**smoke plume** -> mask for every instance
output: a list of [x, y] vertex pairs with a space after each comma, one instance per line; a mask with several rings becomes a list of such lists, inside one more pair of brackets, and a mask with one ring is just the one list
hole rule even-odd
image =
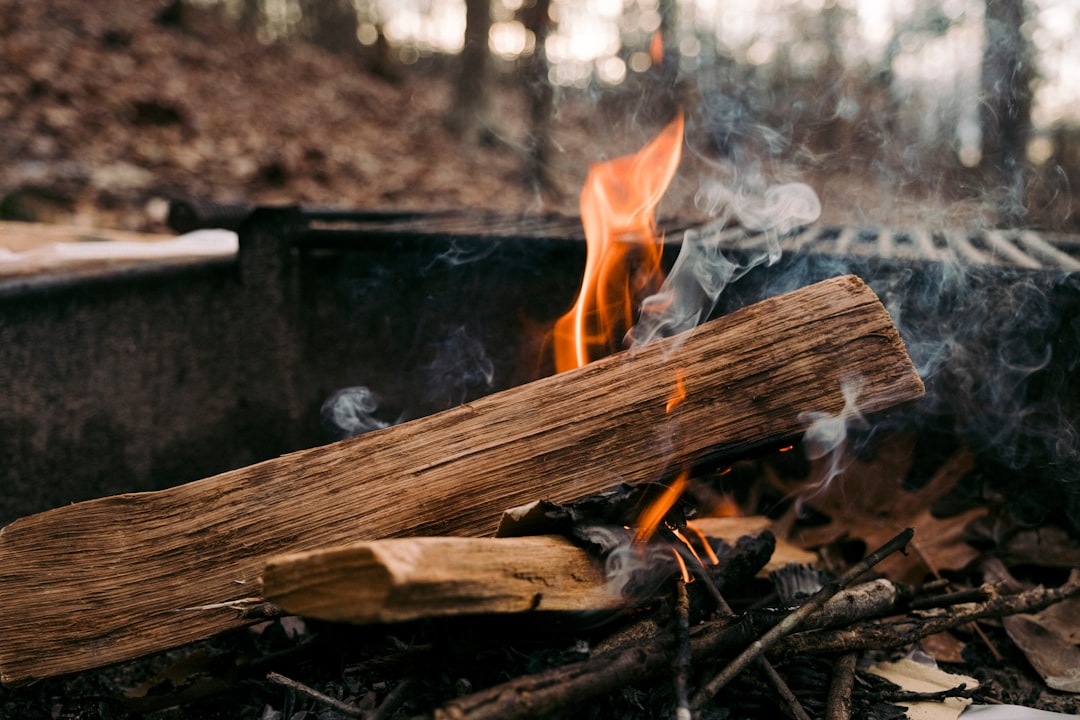
[[[770, 186], [760, 197], [733, 193], [721, 184], [708, 187], [701, 194], [721, 216], [708, 226], [685, 231], [679, 255], [659, 291], [643, 301], [639, 321], [631, 332], [632, 347], [640, 347], [660, 338], [673, 336], [696, 326], [709, 316], [725, 288], [762, 263], [772, 266], [781, 256], [779, 236], [796, 227], [813, 222], [820, 216], [821, 205], [813, 189], [801, 183]], [[725, 229], [733, 219], [740, 225], [736, 230]]]

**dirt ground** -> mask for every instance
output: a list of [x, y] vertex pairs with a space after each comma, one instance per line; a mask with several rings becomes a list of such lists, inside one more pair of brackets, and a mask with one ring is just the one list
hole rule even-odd
[[[540, 194], [525, 178], [524, 148], [529, 136], [524, 90], [505, 77], [494, 93], [489, 143], [461, 142], [443, 125], [453, 101], [452, 72], [403, 71], [393, 80], [371, 72], [361, 63], [299, 42], [268, 46], [235, 31], [214, 12], [186, 7], [182, 23], [165, 14], [166, 2], [140, 3], [0, 0], [4, 20], [0, 48], [0, 158], [0, 218], [161, 232], [169, 198], [356, 208], [492, 208], [509, 214], [553, 210], [577, 215], [577, 198], [589, 163], [636, 151], [657, 129], [632, 102], [598, 102], [589, 94], [562, 92], [557, 96], [549, 172], [555, 191]], [[883, 185], [865, 174], [873, 159], [862, 159], [839, 173], [820, 157], [805, 153], [782, 159], [755, 158], [739, 167], [715, 155], [694, 125], [694, 92], [688, 93], [688, 140], [681, 168], [661, 208], [661, 214], [694, 217], [708, 211], [695, 198], [706, 184], [715, 180], [745, 184], [799, 180], [814, 186], [823, 201], [823, 221], [901, 226], [932, 221], [949, 226], [984, 223], [986, 210], [976, 201], [891, 181]]]

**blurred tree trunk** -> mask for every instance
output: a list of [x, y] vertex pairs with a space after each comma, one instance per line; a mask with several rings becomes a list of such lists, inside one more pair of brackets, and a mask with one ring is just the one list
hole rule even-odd
[[356, 33], [357, 27], [357, 18], [356, 11], [350, 0], [301, 0], [300, 4], [303, 20], [304, 35], [314, 44], [331, 52], [346, 55], [357, 56], [359, 49], [359, 44]]
[[834, 3], [823, 10], [823, 22], [824, 42], [827, 49], [827, 55], [822, 73], [823, 87], [823, 114], [826, 119], [823, 124], [822, 143], [823, 149], [839, 158], [841, 163], [846, 163], [851, 158], [854, 129], [849, 110], [843, 106], [845, 99], [845, 76], [843, 50], [844, 38], [844, 25], [849, 13], [840, 3]]
[[982, 162], [991, 194], [997, 206], [998, 225], [1014, 227], [1020, 225], [1025, 215], [1025, 158], [1027, 141], [1031, 131], [1032, 83], [1034, 76], [1031, 61], [1033, 54], [1021, 28], [1027, 17], [1026, 0], [985, 0], [985, 44], [981, 79], [983, 100], [981, 104]]
[[681, 102], [677, 83], [680, 63], [679, 32], [679, 0], [659, 0], [657, 7], [661, 20], [653, 46], [649, 49], [654, 64], [649, 74], [645, 111], [656, 121], [666, 122], [672, 118], [679, 109]]
[[460, 75], [458, 81], [454, 106], [446, 119], [447, 128], [469, 142], [478, 142], [489, 123], [489, 98], [487, 78], [489, 50], [488, 39], [492, 23], [491, 16], [490, 0], [466, 0], [466, 24], [463, 47], [460, 59]]
[[553, 112], [554, 90], [549, 77], [549, 68], [545, 46], [551, 25], [550, 14], [550, 0], [533, 0], [524, 4], [519, 11], [519, 18], [527, 30], [533, 33], [535, 41], [534, 50], [524, 69], [526, 90], [529, 102], [530, 134], [527, 142], [528, 150], [526, 165], [526, 179], [541, 195], [552, 196], [556, 191], [549, 169], [551, 121]]

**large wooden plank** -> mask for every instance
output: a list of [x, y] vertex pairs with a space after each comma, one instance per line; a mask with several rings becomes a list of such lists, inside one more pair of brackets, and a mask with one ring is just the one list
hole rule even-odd
[[[353, 541], [414, 535], [486, 535], [494, 530], [501, 511], [541, 497], [563, 502], [623, 481], [652, 479], [721, 450], [743, 450], [770, 438], [797, 436], [803, 429], [802, 411], [839, 412], [844, 404], [841, 380], [862, 377], [861, 409], [870, 414], [920, 397], [924, 390], [893, 324], [873, 292], [859, 279], [845, 275], [758, 303], [673, 339], [493, 395], [432, 416], [330, 445], [303, 451], [163, 491], [107, 497], [60, 508], [18, 520], [0, 531], [0, 680], [11, 684], [112, 663], [204, 638], [248, 622], [227, 604], [255, 595], [264, 563], [271, 555], [322, 548]], [[687, 397], [669, 413], [666, 409], [679, 369]]]

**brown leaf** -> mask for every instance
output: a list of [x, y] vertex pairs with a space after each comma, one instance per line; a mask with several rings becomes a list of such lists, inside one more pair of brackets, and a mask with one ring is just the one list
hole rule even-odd
[[1039, 614], [1033, 615], [1016, 615], [1003, 618], [1003, 623], [1008, 634], [1013, 641], [1024, 653], [1033, 667], [1040, 675], [1049, 687], [1067, 692], [1080, 693], [1080, 649], [1057, 633], [1043, 621]]
[[[868, 461], [853, 460], [842, 473], [823, 485], [804, 490], [801, 501], [831, 519], [827, 524], [816, 527], [801, 527], [796, 517], [797, 510], [793, 507], [781, 524], [788, 523], [791, 541], [805, 548], [815, 548], [842, 541], [861, 540], [868, 551], [876, 549], [906, 527], [915, 528], [915, 536], [906, 555], [895, 554], [876, 567], [892, 579], [906, 582], [921, 582], [927, 574], [962, 567], [980, 554], [962, 538], [964, 527], [973, 519], [987, 513], [986, 508], [978, 508], [953, 517], [939, 518], [930, 513], [932, 505], [951, 491], [956, 484], [973, 466], [973, 456], [965, 449], [960, 449], [942, 465], [926, 485], [915, 491], [904, 489], [903, 483], [911, 464], [915, 441], [913, 435], [893, 435], [883, 441], [874, 458]], [[829, 457], [812, 464], [811, 478], [821, 477]]]

